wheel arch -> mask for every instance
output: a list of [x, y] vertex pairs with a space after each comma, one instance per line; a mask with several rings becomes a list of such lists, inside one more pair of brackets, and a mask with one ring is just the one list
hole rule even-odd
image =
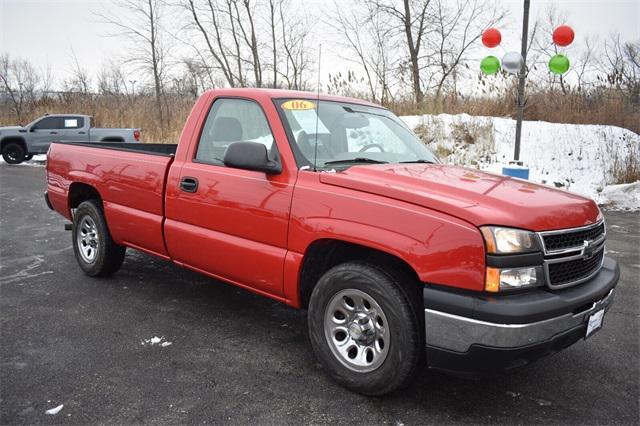
[[5, 136], [4, 138], [0, 139], [0, 150], [2, 150], [6, 144], [13, 142], [19, 143], [24, 148], [25, 154], [25, 155], [29, 154], [29, 153], [26, 142], [24, 138], [20, 136]]
[[86, 183], [80, 182], [74, 182], [69, 186], [68, 197], [68, 205], [69, 211], [76, 208], [83, 202], [92, 199], [98, 200], [102, 207], [102, 198], [98, 190], [93, 186]]
[[307, 308], [311, 294], [320, 277], [331, 268], [339, 264], [357, 260], [368, 262], [374, 265], [386, 265], [386, 269], [391, 269], [402, 274], [408, 280], [414, 282], [416, 291], [419, 289], [420, 280], [417, 272], [410, 264], [396, 255], [379, 249], [360, 244], [338, 239], [328, 238], [313, 241], [307, 248], [303, 257], [298, 280], [298, 295], [301, 308]]

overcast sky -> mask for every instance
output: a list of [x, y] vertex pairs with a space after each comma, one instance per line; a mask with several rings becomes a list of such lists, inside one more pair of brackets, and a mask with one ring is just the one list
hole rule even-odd
[[[39, 67], [51, 66], [57, 83], [70, 75], [73, 61], [72, 49], [82, 67], [94, 75], [109, 58], [117, 57], [127, 45], [122, 39], [104, 36], [111, 30], [105, 25], [99, 23], [93, 12], [114, 9], [112, 0], [0, 0], [0, 53], [8, 53], [13, 57], [24, 57]], [[568, 15], [568, 24], [574, 28], [577, 42], [589, 33], [605, 39], [611, 32], [620, 32], [625, 40], [640, 40], [640, 0], [532, 0], [531, 14], [534, 18], [553, 2]], [[519, 50], [519, 37], [522, 14], [522, 0], [502, 0], [501, 4], [510, 11], [510, 26], [503, 29], [503, 50]], [[327, 0], [292, 0], [301, 2], [312, 13], [319, 10]], [[334, 68], [332, 62], [338, 64], [338, 58], [332, 57], [330, 45], [323, 49], [324, 61], [330, 65], [326, 68]]]

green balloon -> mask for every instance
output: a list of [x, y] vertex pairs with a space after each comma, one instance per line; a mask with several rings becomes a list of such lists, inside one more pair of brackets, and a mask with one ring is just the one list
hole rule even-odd
[[483, 58], [480, 64], [480, 68], [483, 73], [487, 75], [495, 74], [500, 68], [500, 63], [499, 59], [494, 56], [488, 56]]
[[552, 73], [560, 75], [566, 73], [570, 67], [570, 63], [567, 57], [561, 54], [557, 54], [551, 58], [548, 64], [549, 69]]

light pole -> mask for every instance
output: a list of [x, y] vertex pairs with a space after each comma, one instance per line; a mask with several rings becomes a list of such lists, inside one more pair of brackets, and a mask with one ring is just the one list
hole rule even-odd
[[522, 62], [519, 75], [517, 99], [517, 110], [516, 125], [515, 140], [514, 161], [518, 163], [520, 155], [521, 135], [524, 108], [525, 104], [524, 93], [526, 77], [526, 67], [528, 31], [529, 12], [530, 0], [524, 0], [524, 6], [521, 50]]

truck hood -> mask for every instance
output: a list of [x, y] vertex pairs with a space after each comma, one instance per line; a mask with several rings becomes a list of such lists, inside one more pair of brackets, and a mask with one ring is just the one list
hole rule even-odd
[[12, 133], [17, 132], [25, 128], [18, 126], [9, 126], [7, 127], [0, 127], [0, 133], [5, 132], [10, 132]]
[[385, 164], [381, 165], [355, 166], [337, 173], [322, 173], [319, 178], [322, 183], [378, 195], [421, 206], [455, 216], [476, 225], [496, 225], [541, 231], [583, 226], [596, 222], [599, 218], [599, 210], [594, 201], [575, 194], [522, 180], [455, 166], [428, 164]]

